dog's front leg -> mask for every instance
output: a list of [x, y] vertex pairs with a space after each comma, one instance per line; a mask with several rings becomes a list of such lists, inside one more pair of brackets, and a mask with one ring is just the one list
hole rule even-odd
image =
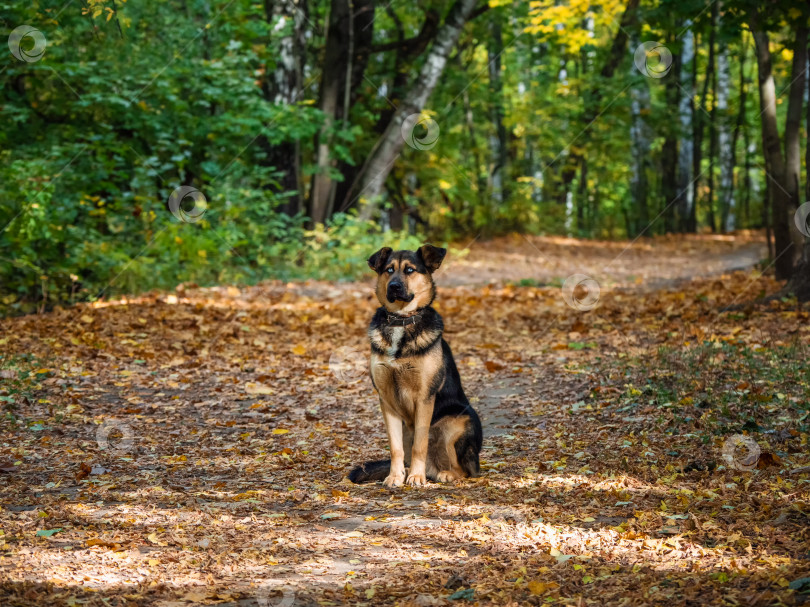
[[426, 464], [428, 449], [430, 426], [433, 413], [435, 396], [419, 401], [416, 407], [414, 419], [414, 435], [411, 459], [410, 472], [406, 481], [408, 485], [421, 486], [426, 484]]
[[382, 410], [389, 440], [391, 459], [391, 465], [389, 474], [384, 481], [384, 485], [388, 487], [397, 487], [402, 485], [405, 477], [402, 419], [383, 404]]

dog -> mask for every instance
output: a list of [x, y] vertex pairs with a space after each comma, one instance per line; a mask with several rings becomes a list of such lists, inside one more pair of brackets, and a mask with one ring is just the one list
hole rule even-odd
[[[359, 483], [383, 480], [385, 487], [396, 487], [403, 485], [423, 486], [428, 480], [446, 482], [480, 475], [479, 455], [482, 445], [482, 426], [478, 416], [466, 397], [450, 347], [444, 339], [442, 318], [431, 305], [437, 295], [432, 274], [439, 268], [447, 250], [427, 244], [414, 251], [381, 248], [368, 259], [368, 266], [378, 274], [375, 292], [381, 305], [372, 318], [368, 331], [371, 347], [371, 380], [379, 399], [390, 446], [390, 459], [362, 464], [350, 472], [349, 481]], [[407, 465], [410, 473], [404, 476]]]

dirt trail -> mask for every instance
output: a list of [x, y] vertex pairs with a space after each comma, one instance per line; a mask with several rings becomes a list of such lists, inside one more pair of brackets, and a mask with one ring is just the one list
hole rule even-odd
[[[618, 605], [632, 589], [637, 604], [745, 603], [751, 596], [790, 603], [789, 581], [810, 574], [801, 522], [808, 474], [788, 474], [810, 464], [798, 411], [807, 381], [801, 357], [778, 364], [797, 369], [780, 380], [751, 374], [776, 368], [767, 351], [810, 339], [808, 315], [776, 301], [765, 311], [719, 315], [722, 306], [779, 287], [754, 273], [726, 271], [759, 260], [761, 247], [752, 235], [728, 240], [708, 237], [635, 243], [611, 265], [628, 243], [579, 243], [558, 239], [504, 240], [473, 246], [466, 258], [452, 257], [439, 275], [438, 306], [466, 388], [486, 427], [481, 478], [416, 490], [352, 485], [342, 478], [354, 463], [385, 456], [385, 433], [367, 373], [366, 322], [376, 306], [368, 283], [269, 283], [251, 288], [216, 287], [157, 294], [0, 321], [0, 345], [4, 353], [0, 395], [8, 406], [0, 424], [0, 605], [320, 605], [452, 605], [469, 598], [482, 604]], [[743, 478], [735, 470], [677, 473], [686, 466], [719, 460], [726, 426], [753, 428], [750, 417], [735, 417], [739, 403], [766, 402], [775, 402], [755, 423], [779, 436], [779, 464]], [[591, 311], [574, 310], [565, 303], [558, 284], [574, 272], [593, 275], [602, 286], [601, 299]], [[700, 343], [709, 343], [709, 356], [688, 367]], [[660, 281], [681, 281], [677, 290], [659, 290]], [[659, 359], [668, 349], [675, 353], [666, 365]], [[530, 253], [536, 246], [545, 258], [541, 263]], [[751, 369], [733, 370], [750, 358]]]
[[473, 241], [460, 245], [465, 254], [450, 258], [445, 267], [440, 270], [441, 282], [444, 286], [481, 285], [495, 283], [529, 281], [534, 284], [559, 284], [572, 274], [579, 273], [593, 277], [605, 287], [640, 286], [650, 289], [660, 288], [682, 281], [750, 268], [768, 255], [762, 234], [746, 233], [734, 236], [714, 235], [644, 238], [631, 242], [587, 241], [558, 237], [542, 237], [517, 235], [492, 242]]

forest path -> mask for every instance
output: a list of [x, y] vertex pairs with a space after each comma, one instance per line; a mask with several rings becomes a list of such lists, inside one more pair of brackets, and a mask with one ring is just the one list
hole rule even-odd
[[750, 268], [767, 256], [767, 248], [762, 233], [746, 232], [734, 235], [694, 235], [642, 238], [632, 241], [599, 241], [568, 238], [515, 235], [486, 242], [474, 240], [461, 244], [469, 253], [456, 258], [451, 257], [441, 272], [440, 282], [445, 286], [479, 285], [506, 282], [556, 285], [574, 273], [589, 275], [607, 287], [643, 286], [648, 289], [662, 288], [684, 280], [714, 276], [726, 272]]
[[[439, 309], [468, 395], [486, 423], [481, 477], [447, 485], [387, 490], [378, 484], [354, 486], [343, 478], [353, 464], [386, 456], [386, 436], [368, 375], [366, 326], [375, 306], [371, 283], [268, 283], [252, 288], [187, 288], [0, 321], [0, 393], [8, 413], [0, 422], [0, 543], [0, 604], [102, 605], [125, 599], [130, 605], [443, 605], [468, 597], [483, 604], [617, 604], [632, 592], [637, 605], [791, 602], [789, 582], [808, 575], [806, 524], [810, 460], [806, 451], [808, 314], [785, 301], [727, 314], [722, 307], [779, 289], [777, 283], [752, 271], [719, 272], [759, 256], [754, 238], [722, 240], [697, 237], [684, 243], [657, 238], [643, 254], [631, 246], [609, 272], [597, 273], [627, 245], [533, 241], [547, 258], [542, 272], [527, 273], [536, 263], [519, 264], [511, 242], [479, 243], [462, 260], [452, 254], [437, 277]], [[577, 310], [566, 304], [559, 287], [570, 271], [599, 276], [600, 298], [593, 310]], [[745, 431], [757, 438], [761, 469], [740, 471], [722, 459], [728, 437]], [[653, 288], [656, 280], [677, 281], [677, 288]]]

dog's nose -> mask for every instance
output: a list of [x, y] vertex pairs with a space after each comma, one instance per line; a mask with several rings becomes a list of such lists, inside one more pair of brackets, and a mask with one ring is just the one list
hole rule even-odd
[[387, 294], [389, 301], [393, 302], [397, 298], [404, 297], [405, 293], [405, 287], [403, 283], [398, 280], [392, 280], [388, 285], [387, 290]]

